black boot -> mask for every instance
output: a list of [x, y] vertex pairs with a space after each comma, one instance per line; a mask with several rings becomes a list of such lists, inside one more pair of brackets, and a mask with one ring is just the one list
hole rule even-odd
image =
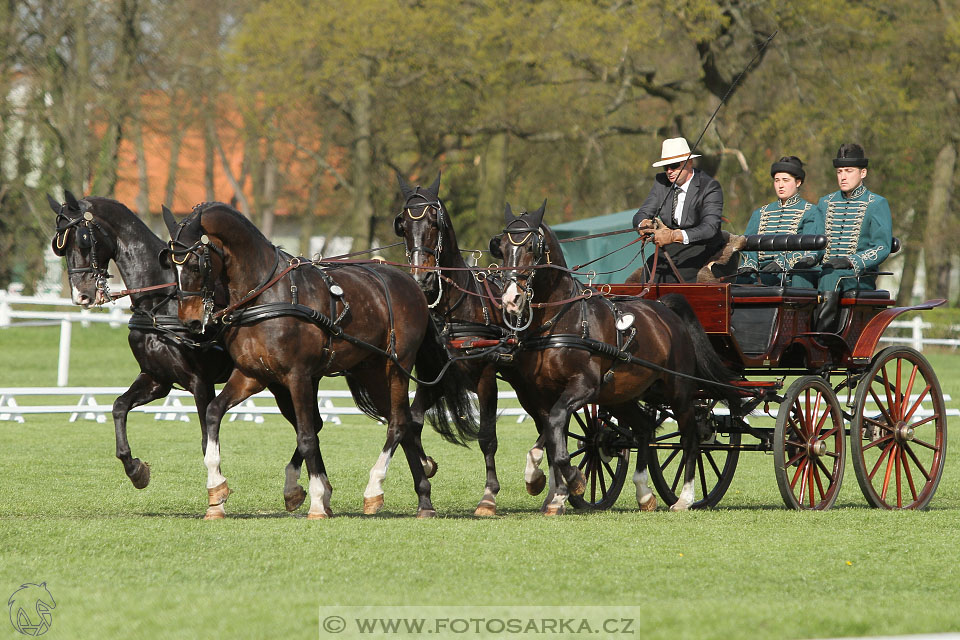
[[839, 318], [840, 296], [839, 292], [832, 291], [822, 293], [823, 299], [816, 310], [815, 330], [822, 332], [835, 333], [837, 330], [837, 322]]

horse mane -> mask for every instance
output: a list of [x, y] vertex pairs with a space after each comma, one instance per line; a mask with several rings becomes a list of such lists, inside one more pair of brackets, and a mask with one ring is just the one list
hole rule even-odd
[[545, 248], [550, 250], [550, 260], [552, 264], [566, 268], [568, 266], [566, 262], [560, 242], [554, 231], [544, 222], [542, 222], [540, 228], [544, 230], [545, 240]]
[[203, 216], [211, 214], [222, 214], [229, 218], [232, 223], [240, 224], [253, 237], [272, 247], [275, 247], [271, 241], [263, 235], [259, 228], [250, 220], [240, 212], [229, 205], [221, 202], [205, 202], [195, 206], [193, 211], [184, 219], [183, 224], [185, 225], [200, 216], [201, 220], [201, 227], [203, 224]]
[[109, 198], [97, 196], [88, 196], [82, 199], [93, 205], [96, 213], [101, 219], [118, 227], [129, 224], [131, 231], [142, 234], [145, 240], [158, 245], [165, 245], [164, 241], [155, 233], [150, 228], [140, 217], [122, 202]]

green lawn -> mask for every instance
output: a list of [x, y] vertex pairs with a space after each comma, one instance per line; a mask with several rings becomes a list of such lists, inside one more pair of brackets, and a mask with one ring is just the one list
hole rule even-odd
[[[850, 467], [836, 508], [823, 514], [783, 510], [769, 455], [744, 453], [729, 492], [716, 510], [685, 513], [638, 513], [630, 481], [613, 510], [547, 519], [539, 515], [540, 499], [526, 495], [522, 484], [523, 455], [534, 439], [533, 424], [500, 421], [500, 517], [482, 520], [471, 517], [482, 490], [483, 464], [478, 448], [454, 447], [427, 433], [424, 446], [441, 464], [431, 494], [440, 517], [422, 522], [413, 518], [417, 501], [402, 456], [395, 460], [385, 484], [387, 507], [380, 517], [359, 516], [363, 486], [383, 442], [384, 428], [363, 418], [325, 426], [320, 439], [333, 488], [333, 520], [315, 522], [286, 514], [282, 505], [283, 467], [296, 444], [290, 426], [269, 416], [264, 424], [225, 421], [222, 432], [223, 469], [233, 490], [224, 522], [203, 522], [206, 498], [197, 424], [154, 420], [150, 415], [132, 414], [130, 428], [132, 452], [153, 465], [150, 487], [135, 491], [114, 457], [113, 426], [89, 421], [67, 422], [66, 416], [29, 416], [25, 424], [0, 421], [0, 598], [14, 592], [22, 582], [46, 582], [57, 603], [48, 638], [183, 637], [211, 638], [317, 637], [321, 607], [336, 605], [538, 605], [554, 616], [574, 606], [614, 605], [636, 618], [636, 636], [656, 638], [789, 638], [960, 631], [960, 589], [953, 575], [960, 518], [956, 431], [939, 491], [927, 512], [883, 512], [867, 508]], [[97, 326], [75, 330], [70, 385], [125, 385], [137, 372], [123, 331]], [[0, 330], [0, 386], [55, 384], [58, 328]], [[929, 354], [946, 393], [960, 401], [960, 356]]]

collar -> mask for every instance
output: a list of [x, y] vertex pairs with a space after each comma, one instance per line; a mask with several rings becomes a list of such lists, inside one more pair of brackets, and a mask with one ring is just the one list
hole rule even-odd
[[798, 193], [784, 201], [778, 200], [781, 208], [784, 208], [796, 205], [802, 200]]
[[866, 190], [866, 186], [862, 183], [849, 193], [845, 195], [841, 190], [841, 195], [843, 198], [848, 200], [860, 197]]

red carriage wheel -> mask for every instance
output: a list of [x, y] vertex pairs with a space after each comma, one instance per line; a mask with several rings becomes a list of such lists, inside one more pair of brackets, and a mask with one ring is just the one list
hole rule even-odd
[[[714, 415], [716, 400], [705, 407], [698, 408], [698, 422], [701, 426], [700, 442], [696, 455], [695, 489], [696, 499], [690, 507], [694, 509], [717, 506], [731, 484], [738, 463], [741, 434], [737, 431], [723, 431], [720, 423]], [[648, 447], [648, 469], [651, 480], [664, 503], [670, 505], [676, 503], [683, 486], [683, 471], [687, 457], [680, 445], [680, 433], [675, 428], [656, 435]], [[661, 410], [656, 421], [658, 428], [668, 416]]]
[[796, 380], [788, 389], [780, 406], [774, 432], [773, 450], [776, 478], [781, 495], [787, 507], [802, 510], [825, 510], [834, 505], [840, 490], [845, 464], [845, 435], [843, 415], [836, 394], [823, 378], [816, 376], [804, 376]]
[[573, 413], [567, 429], [567, 440], [571, 463], [581, 470], [586, 481], [586, 489], [582, 495], [569, 495], [569, 501], [573, 507], [580, 509], [606, 510], [615, 503], [623, 487], [629, 464], [629, 448], [613, 448], [618, 440], [622, 439], [611, 422], [611, 418], [596, 405], [586, 405], [578, 412]]
[[920, 509], [927, 506], [937, 489], [943, 469], [947, 441], [945, 404], [938, 380], [929, 362], [917, 351], [907, 347], [896, 346], [885, 349], [875, 356], [867, 374], [858, 384], [850, 433], [851, 451], [854, 467], [862, 492], [871, 506], [889, 509]]

